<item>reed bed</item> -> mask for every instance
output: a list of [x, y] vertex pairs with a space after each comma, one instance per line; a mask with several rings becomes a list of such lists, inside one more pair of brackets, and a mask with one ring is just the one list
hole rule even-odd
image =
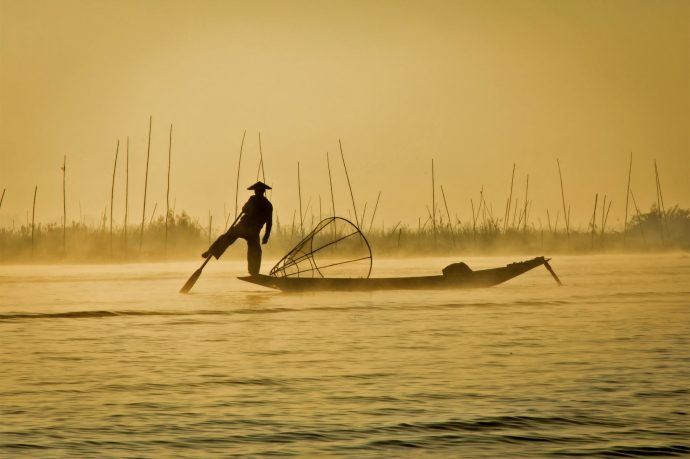
[[[409, 256], [457, 256], [487, 254], [543, 254], [549, 256], [560, 254], [662, 251], [673, 250], [690, 250], [690, 209], [675, 207], [661, 211], [655, 204], [649, 212], [634, 215], [627, 224], [627, 231], [579, 229], [557, 229], [539, 228], [534, 225], [509, 227], [503, 232], [503, 221], [499, 219], [487, 220], [475, 225], [470, 221], [463, 223], [438, 216], [435, 227], [430, 223], [417, 227], [399, 224], [388, 228], [377, 226], [366, 229], [365, 234], [371, 245], [374, 257]], [[184, 212], [176, 214], [170, 212], [167, 216], [159, 215], [144, 226], [142, 251], [138, 241], [125, 238], [125, 226], [114, 226], [112, 234], [107, 217], [98, 225], [88, 225], [76, 222], [63, 226], [61, 222], [27, 224], [14, 228], [0, 228], [0, 263], [89, 262], [136, 262], [192, 259], [200, 256], [210, 242], [223, 232], [223, 228], [209, 226], [212, 221], [203, 223]], [[286, 226], [276, 222], [268, 245], [264, 246], [264, 260], [278, 259], [300, 240], [302, 230], [298, 221]], [[245, 243], [240, 240], [225, 253], [226, 258], [241, 259], [246, 256]], [[130, 225], [126, 232], [131, 233], [141, 228], [137, 225]], [[111, 233], [113, 246], [110, 251]], [[166, 226], [168, 236], [166, 249]]]
[[[291, 224], [282, 226], [277, 214], [270, 244], [264, 246], [265, 260], [283, 257], [323, 216], [338, 215], [347, 217], [361, 228], [372, 247], [374, 256], [464, 255], [509, 253], [554, 255], [561, 253], [583, 253], [625, 251], [690, 250], [690, 209], [664, 206], [659, 168], [655, 160], [656, 201], [646, 214], [640, 210], [631, 187], [632, 152], [627, 167], [628, 178], [625, 203], [625, 218], [621, 229], [607, 229], [612, 200], [605, 194], [594, 194], [594, 206], [587, 228], [574, 228], [571, 224], [571, 207], [566, 198], [565, 183], [560, 161], [556, 159], [562, 208], [555, 216], [546, 211], [546, 226], [532, 214], [532, 202], [529, 196], [530, 175], [526, 174], [523, 203], [515, 193], [516, 164], [513, 164], [505, 207], [501, 215], [495, 215], [492, 203], [487, 202], [483, 186], [477, 200], [470, 198], [471, 216], [451, 217], [443, 185], [436, 183], [434, 159], [431, 159], [431, 190], [425, 216], [414, 226], [399, 223], [388, 227], [375, 220], [381, 196], [380, 190], [368, 218], [366, 201], [359, 213], [342, 143], [339, 138], [338, 146], [351, 203], [336, 210], [330, 157], [326, 151], [326, 168], [329, 180], [331, 208], [323, 210], [320, 194], [318, 198], [318, 217], [311, 196], [303, 208], [300, 164], [297, 160], [297, 188], [299, 200], [297, 209], [277, 209], [283, 216], [292, 214]], [[126, 143], [124, 198], [124, 222], [119, 223], [112, 218], [117, 186], [116, 179], [120, 141], [116, 145], [110, 187], [109, 216], [107, 205], [98, 224], [89, 225], [74, 221], [68, 224], [66, 184], [66, 155], [62, 164], [62, 218], [60, 222], [41, 222], [36, 220], [37, 185], [34, 190], [30, 222], [18, 227], [0, 227], [0, 263], [83, 262], [130, 262], [187, 259], [198, 256], [225, 230], [233, 214], [229, 213], [214, 226], [211, 213], [201, 221], [185, 212], [178, 213], [170, 206], [172, 158], [172, 123], [168, 132], [166, 198], [165, 207], [156, 216], [157, 202], [149, 216], [146, 211], [152, 124], [150, 115], [148, 127], [141, 224], [130, 222], [129, 136]], [[239, 143], [234, 216], [238, 215], [239, 184], [246, 134], [245, 130]], [[259, 159], [256, 179], [266, 181], [264, 152], [259, 132]], [[244, 258], [246, 251], [242, 241], [226, 252], [225, 257]], [[0, 210], [5, 200], [5, 188], [0, 196]], [[138, 240], [129, 236], [138, 232]]]

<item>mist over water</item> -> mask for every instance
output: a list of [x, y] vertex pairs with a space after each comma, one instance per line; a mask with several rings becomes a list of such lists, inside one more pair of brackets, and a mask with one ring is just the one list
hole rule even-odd
[[[471, 290], [283, 294], [239, 281], [246, 270], [245, 261], [212, 260], [189, 296], [176, 293], [199, 263], [40, 266], [0, 266], [0, 456], [15, 457], [194, 457], [268, 455], [375, 457], [427, 456], [440, 457], [528, 457], [551, 456], [603, 457], [690, 454], [690, 388], [690, 257], [687, 253], [649, 256], [558, 256], [551, 263], [565, 285], [559, 288], [545, 269], [537, 269], [495, 288]], [[436, 274], [456, 258], [375, 259], [373, 277]], [[502, 266], [522, 257], [475, 257], [463, 259], [474, 269]]]

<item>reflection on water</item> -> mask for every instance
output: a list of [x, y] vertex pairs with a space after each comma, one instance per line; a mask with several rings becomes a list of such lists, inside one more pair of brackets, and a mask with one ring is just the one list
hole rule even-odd
[[[546, 270], [539, 268], [496, 288], [480, 290], [282, 294], [236, 280], [232, 275], [244, 273], [244, 262], [212, 262], [188, 296], [176, 292], [198, 265], [0, 266], [0, 457], [151, 456], [193, 457], [292, 454], [302, 456], [395, 457], [425, 455], [448, 457], [562, 456], [601, 457], [690, 454], [690, 388], [690, 256], [665, 256], [558, 257], [551, 263], [566, 286], [558, 288]], [[453, 259], [408, 259], [376, 261], [373, 273], [380, 276], [436, 274]], [[466, 260], [473, 269], [499, 266], [518, 258], [474, 258]]]

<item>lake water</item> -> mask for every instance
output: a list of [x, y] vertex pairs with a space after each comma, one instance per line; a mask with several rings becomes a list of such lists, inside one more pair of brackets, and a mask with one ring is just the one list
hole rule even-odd
[[[498, 287], [478, 290], [283, 294], [234, 279], [246, 271], [243, 261], [211, 261], [189, 296], [176, 293], [199, 263], [77, 266], [0, 266], [0, 457], [235, 457], [260, 456], [339, 457], [618, 457], [690, 455], [690, 254], [557, 257], [551, 263], [565, 285], [559, 288], [545, 269], [539, 268]], [[435, 274], [455, 259], [426, 258], [376, 261], [373, 276]], [[531, 257], [465, 258], [473, 269], [493, 267]]]

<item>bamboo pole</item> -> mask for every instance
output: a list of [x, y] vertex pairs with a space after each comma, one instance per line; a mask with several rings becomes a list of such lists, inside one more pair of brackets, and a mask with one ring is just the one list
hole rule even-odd
[[293, 217], [292, 219], [290, 236], [292, 239], [294, 236], [295, 230], [295, 226], [296, 214], [297, 210], [293, 210]]
[[360, 225], [359, 223], [359, 219], [356, 208], [354, 196], [352, 189], [346, 164], [343, 152], [341, 140], [339, 138], [339, 145], [341, 156], [342, 161], [345, 172], [348, 185], [350, 191], [353, 208], [354, 215], [356, 222], [358, 229]]
[[[635, 199], [634, 194], [631, 189], [630, 194], [631, 199], [632, 198], [633, 202], [636, 212], [636, 214], [640, 223], [642, 222], [641, 215], [641, 213]], [[641, 223], [639, 226], [643, 242], [646, 246], [646, 239], [644, 233], [643, 226]]]
[[[234, 217], [237, 218], [238, 212], [238, 201], [239, 185], [241, 165], [243, 146], [246, 134], [246, 130], [245, 130], [242, 137], [239, 155], [237, 173], [236, 183], [235, 204], [235, 213]], [[229, 219], [226, 220], [229, 221]], [[227, 222], [226, 225], [227, 227]]]
[[486, 224], [486, 207], [483, 195], [483, 184], [480, 190], [480, 201], [479, 203], [478, 216], [481, 210], [482, 218], [482, 224], [485, 228]]
[[660, 212], [660, 206], [659, 187], [657, 169], [656, 160], [654, 163], [655, 183], [656, 200], [657, 206], [657, 208]]
[[149, 226], [151, 226], [155, 216], [155, 213], [157, 209], [157, 202], [155, 202], [153, 211], [152, 212], [149, 222]]
[[329, 154], [328, 152], [326, 153], [328, 170], [329, 180], [330, 190], [332, 205], [332, 216], [335, 217], [336, 215], [334, 200], [334, 195], [333, 188], [332, 177], [329, 158]]
[[[332, 217], [334, 218], [336, 217], [336, 213], [334, 200], [334, 196], [332, 176], [331, 169], [330, 165], [329, 152], [326, 152], [327, 165], [328, 171], [330, 191], [331, 196], [332, 212]], [[337, 225], [332, 225], [333, 229], [333, 240], [337, 239]]]
[[657, 195], [657, 204], [660, 214], [660, 222], [661, 232], [662, 244], [665, 244], [665, 210], [662, 192], [659, 173], [657, 163], [655, 159], [654, 164], [656, 181]]
[[470, 198], [472, 212], [473, 224], [473, 239], [476, 239], [476, 221], [477, 215], [475, 215], [474, 205], [473, 202], [472, 198]]
[[363, 209], [363, 211], [361, 215], [362, 221], [362, 225], [364, 228], [365, 222], [366, 213], [367, 207], [367, 202], [365, 202]]
[[623, 242], [624, 248], [626, 245], [627, 227], [628, 209], [630, 190], [631, 179], [632, 161], [632, 152], [630, 153], [629, 172], [628, 177], [626, 197], [625, 212], [624, 227], [623, 238]]
[[212, 224], [212, 215], [210, 209], [209, 211], [209, 217], [208, 236], [208, 243], [210, 246], [211, 242], [211, 238]]
[[511, 226], [510, 224], [511, 229], [515, 229], [513, 228], [519, 227], [519, 221], [516, 226], [516, 223], [517, 213], [519, 201], [519, 199], [520, 198], [516, 199], [513, 212], [513, 216], [511, 222]]
[[309, 212], [311, 208], [312, 198], [310, 197], [307, 202], [306, 206], [304, 208], [304, 212], [302, 218], [304, 222], [307, 218], [307, 215], [311, 212]]
[[512, 201], [512, 197], [514, 181], [515, 171], [516, 166], [514, 162], [511, 178], [511, 184], [510, 188], [509, 197], [506, 203], [506, 207], [504, 215], [504, 226], [503, 231], [505, 235], [507, 228], [508, 221], [510, 214], [510, 210]]
[[662, 245], [664, 239], [663, 216], [661, 212], [661, 205], [659, 191], [659, 180], [657, 170], [657, 165], [655, 160], [654, 164], [655, 174], [655, 188], [656, 192], [657, 210], [659, 213], [659, 223], [660, 233], [662, 241]]
[[523, 233], [527, 233], [527, 219], [528, 199], [529, 179], [529, 174], [527, 174], [526, 179], [525, 199], [524, 214], [524, 220]]
[[300, 169], [300, 164], [298, 160], [297, 165], [298, 187], [299, 210], [300, 218], [300, 238], [302, 239], [304, 236], [303, 222], [302, 207], [301, 184]]
[[431, 211], [433, 234], [434, 243], [436, 243], [436, 220], [435, 215], [436, 217], [435, 196], [435, 181], [434, 160], [432, 157], [431, 161], [431, 165], [432, 199], [432, 207]]
[[595, 230], [596, 220], [596, 214], [598, 197], [598, 193], [595, 194], [594, 208], [592, 218], [590, 225], [591, 227], [591, 246], [593, 249], [594, 245]]
[[119, 150], [119, 144], [120, 142], [118, 138], [117, 143], [112, 178], [111, 190], [110, 205], [110, 229], [109, 233], [110, 241], [110, 254], [112, 257], [113, 247], [113, 211], [114, 191], [116, 172]]
[[266, 182], [263, 157], [262, 151], [262, 147], [261, 134], [259, 131], [258, 135], [259, 143], [260, 159], [259, 166], [257, 172], [257, 182], [259, 179], [259, 175], [261, 172], [262, 177], [262, 181], [265, 183]]
[[421, 218], [419, 216], [418, 219], [418, 237], [422, 236], [423, 235], [426, 228], [427, 223], [430, 221], [430, 211], [428, 205], [425, 205], [425, 209], [427, 210], [428, 214], [428, 216], [423, 225], [421, 222]]
[[658, 166], [656, 161], [656, 159], [654, 163], [655, 167], [655, 172], [658, 191], [659, 200], [660, 204], [660, 209], [662, 213], [662, 215], [665, 215], [665, 207], [663, 197], [662, 190], [658, 168]]
[[600, 230], [602, 238], [603, 236], [603, 230], [605, 217], [606, 205], [607, 197], [608, 196], [604, 195], [602, 206], [601, 217], [601, 225]]
[[526, 214], [526, 209], [528, 205], [527, 201], [525, 204], [525, 209], [520, 212], [517, 219], [516, 230], [520, 228], [523, 224], [524, 220], [523, 220]]
[[450, 215], [448, 205], [447, 207], [447, 202], [443, 186], [441, 184], [440, 188], [442, 192], [442, 196], [447, 216], [448, 220], [449, 229], [451, 233], [451, 237], [453, 245], [454, 247], [455, 245], [455, 238]]
[[5, 191], [6, 193], [6, 188], [4, 188], [1, 196], [0, 197], [0, 209], [1, 209], [3, 201], [4, 201]]
[[127, 256], [128, 248], [128, 201], [129, 179], [129, 136], [127, 136], [126, 147], [126, 169], [125, 192], [125, 202], [124, 225], [124, 246], [125, 256]]
[[379, 191], [372, 215], [369, 228], [369, 232], [371, 232], [373, 225], [374, 220], [377, 210], [379, 202], [379, 200], [381, 195], [381, 191]]
[[566, 229], [566, 233], [568, 240], [569, 238], [569, 211], [566, 211], [565, 199], [564, 194], [564, 190], [562, 176], [559, 159], [557, 159], [557, 163], [558, 167], [560, 183], [561, 189], [562, 201], [564, 213], [564, 218]]
[[140, 240], [139, 249], [141, 252], [143, 245], [143, 240], [145, 220], [146, 208], [147, 186], [148, 178], [148, 174], [150, 154], [151, 136], [152, 120], [152, 116], [150, 116], [147, 152], [147, 156], [146, 165], [144, 191], [142, 213], [142, 217], [140, 233]]
[[63, 250], [63, 254], [66, 255], [66, 155], [64, 155], [63, 160], [62, 173], [63, 171], [63, 197], [63, 229], [62, 234]]
[[36, 200], [37, 194], [37, 186], [35, 186], [35, 189], [33, 199], [32, 211], [31, 230], [31, 246], [32, 258], [34, 254], [34, 239], [35, 217]]
[[601, 230], [602, 243], [603, 245], [603, 239], [605, 235], [605, 228], [607, 223], [610, 210], [612, 204], [612, 200], [609, 200], [609, 202], [605, 215]]
[[168, 244], [168, 228], [170, 209], [169, 201], [170, 193], [170, 185], [171, 163], [171, 156], [172, 134], [172, 130], [173, 126], [171, 122], [170, 126], [169, 137], [169, 148], [168, 161], [167, 178], [166, 201], [165, 231], [165, 253], [167, 256]]

